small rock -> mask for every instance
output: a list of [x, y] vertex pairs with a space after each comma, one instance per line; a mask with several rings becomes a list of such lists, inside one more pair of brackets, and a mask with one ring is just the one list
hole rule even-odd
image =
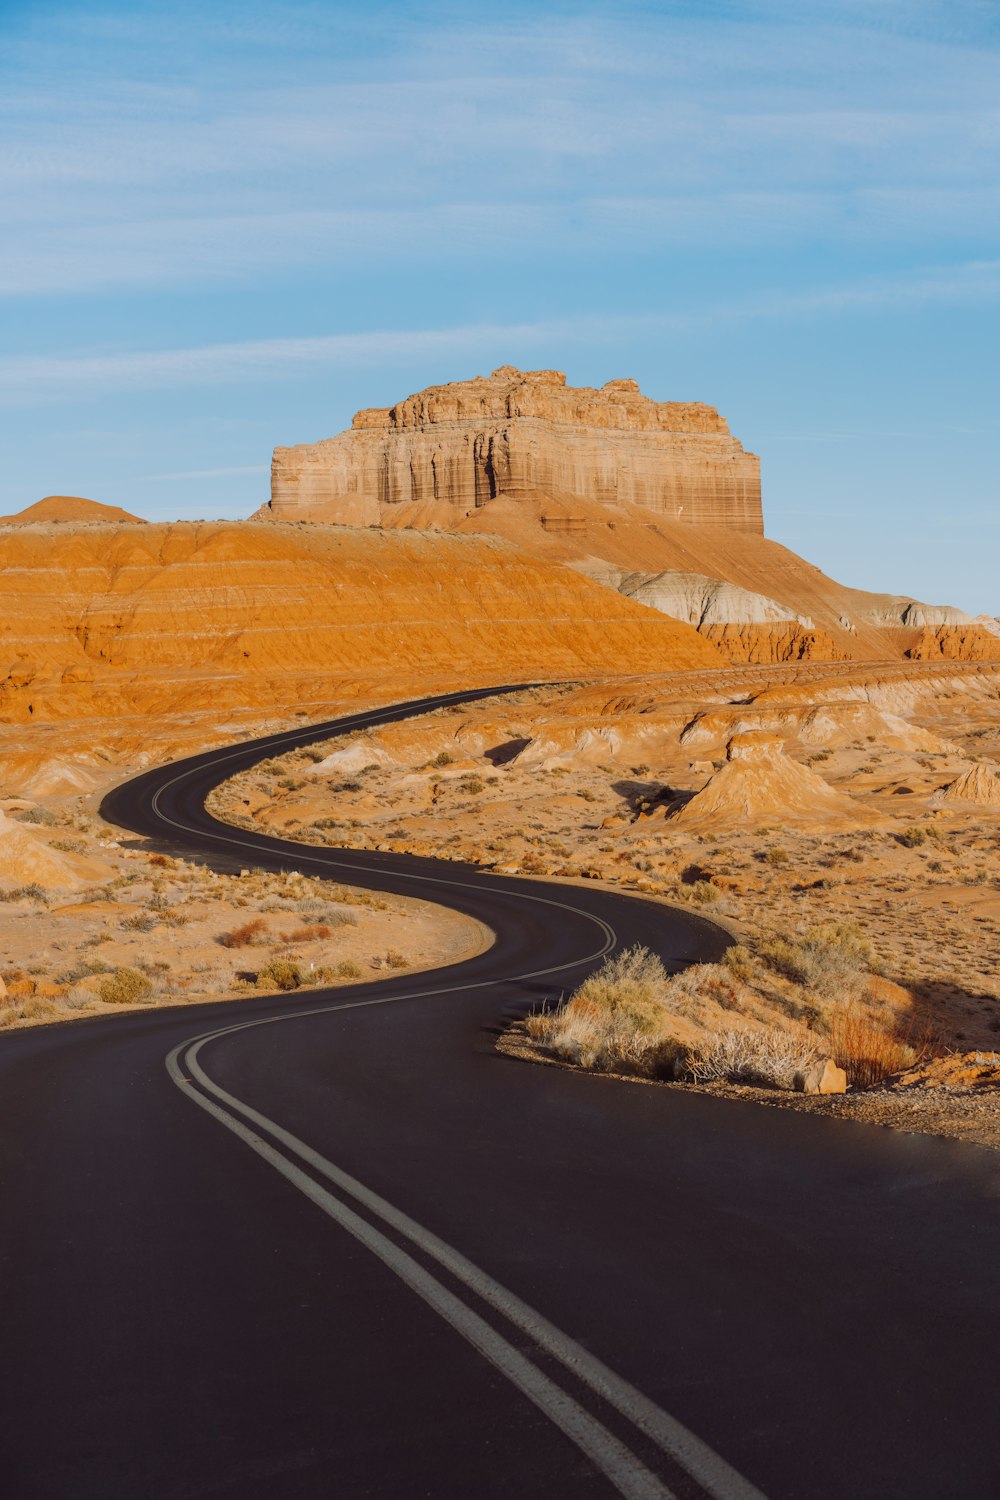
[[796, 1090], [804, 1093], [824, 1095], [845, 1093], [847, 1088], [847, 1079], [845, 1070], [837, 1066], [830, 1058], [820, 1061], [811, 1068], [798, 1072], [793, 1080]]

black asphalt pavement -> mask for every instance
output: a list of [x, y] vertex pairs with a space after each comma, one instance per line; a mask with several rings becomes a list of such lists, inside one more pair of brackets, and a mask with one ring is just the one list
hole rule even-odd
[[488, 952], [446, 969], [332, 990], [130, 1013], [0, 1036], [0, 1285], [4, 1382], [0, 1400], [0, 1493], [12, 1500], [305, 1500], [715, 1496], [717, 1500], [926, 1500], [1000, 1496], [997, 1353], [1000, 1348], [1000, 1157], [979, 1148], [513, 1061], [493, 1048], [503, 1020], [574, 984], [612, 949], [642, 941], [674, 965], [719, 956], [727, 939], [699, 916], [594, 888], [495, 876], [458, 863], [300, 846], [215, 823], [202, 806], [208, 790], [233, 771], [294, 744], [478, 695], [453, 694], [216, 751], [147, 773], [110, 794], [102, 811], [115, 824], [209, 863], [290, 869], [440, 902], [480, 918], [497, 936]]

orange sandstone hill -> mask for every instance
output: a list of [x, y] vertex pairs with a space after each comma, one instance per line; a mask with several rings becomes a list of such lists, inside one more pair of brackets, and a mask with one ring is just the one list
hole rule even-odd
[[168, 524], [19, 527], [0, 533], [0, 718], [16, 722], [77, 718], [86, 715], [316, 704], [338, 693], [383, 687], [400, 693], [445, 681], [452, 686], [650, 670], [719, 667], [723, 658], [697, 632], [572, 572], [520, 553], [503, 541], [482, 537], [306, 526], [184, 522]]
[[778, 661], [991, 660], [1000, 657], [997, 622], [973, 620], [960, 610], [844, 587], [763, 533], [758, 459], [741, 447], [715, 409], [700, 403], [656, 402], [642, 395], [634, 381], [615, 379], [599, 389], [569, 387], [559, 371], [524, 372], [508, 365], [486, 377], [429, 388], [389, 408], [358, 412], [349, 431], [327, 440], [274, 451], [270, 502], [253, 518], [444, 529], [455, 533], [500, 536], [535, 556], [585, 574], [654, 610], [692, 625], [732, 662], [765, 664]]
[[32, 504], [20, 512], [0, 518], [0, 525], [28, 525], [36, 523], [106, 521], [141, 523], [142, 519], [117, 506], [109, 505], [81, 497], [52, 495]]

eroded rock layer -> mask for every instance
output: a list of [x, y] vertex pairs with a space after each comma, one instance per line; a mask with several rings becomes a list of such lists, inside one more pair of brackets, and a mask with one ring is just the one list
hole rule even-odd
[[719, 667], [720, 653], [687, 624], [671, 620], [564, 568], [529, 557], [499, 539], [299, 526], [180, 522], [168, 524], [31, 525], [0, 530], [0, 720], [26, 723], [99, 714], [318, 703], [351, 681], [367, 691], [381, 683], [399, 694], [431, 682], [486, 683], [608, 673], [624, 662], [662, 669]]
[[386, 524], [386, 511], [398, 505], [431, 504], [451, 509], [456, 517], [501, 497], [519, 498], [544, 493], [609, 504], [636, 505], [686, 523], [720, 525], [747, 532], [763, 531], [758, 457], [745, 451], [716, 409], [700, 403], [657, 402], [643, 395], [633, 380], [614, 380], [599, 389], [569, 387], [559, 371], [525, 372], [507, 365], [486, 377], [429, 388], [391, 407], [357, 412], [350, 431], [318, 443], [274, 450], [270, 510], [276, 519], [305, 519], [361, 525]]

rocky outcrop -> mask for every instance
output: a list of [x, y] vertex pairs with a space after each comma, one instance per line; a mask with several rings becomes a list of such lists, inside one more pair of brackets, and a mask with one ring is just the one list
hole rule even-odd
[[[612, 380], [599, 389], [568, 387], [563, 374], [553, 371], [524, 372], [506, 365], [489, 376], [427, 389], [389, 408], [358, 411], [348, 432], [314, 444], [274, 450], [269, 517], [373, 525], [385, 524], [386, 513], [399, 506], [434, 505], [437, 525], [503, 497], [516, 499], [544, 495], [616, 505], [635, 505], [685, 523], [720, 525], [757, 534], [763, 530], [758, 457], [745, 451], [714, 408], [700, 403], [656, 402], [642, 394], [633, 380]], [[573, 516], [553, 518], [569, 526]]]
[[934, 627], [927, 627], [912, 635], [912, 639], [905, 638], [904, 654], [908, 659], [918, 661], [950, 660], [957, 661], [987, 661], [1000, 659], [1000, 637], [976, 623], [958, 625], [941, 624]]
[[234, 705], [317, 705], [334, 693], [381, 690], [390, 695], [433, 682], [504, 682], [606, 674], [636, 661], [660, 669], [721, 666], [719, 653], [688, 625], [666, 618], [567, 569], [539, 561], [494, 538], [301, 526], [189, 522], [168, 524], [26, 526], [0, 531], [0, 719], [25, 723], [98, 714], [224, 710]]
[[774, 821], [807, 825], [831, 823], [856, 824], [865, 820], [866, 814], [852, 798], [830, 786], [819, 774], [786, 756], [782, 739], [763, 732], [750, 732], [733, 735], [727, 746], [727, 761], [695, 796], [668, 811], [668, 818], [687, 827], [713, 829]]
[[810, 618], [798, 615], [774, 600], [731, 583], [701, 574], [676, 570], [668, 570], [655, 574], [630, 573], [624, 576], [618, 584], [619, 591], [636, 600], [700, 628], [717, 625], [768, 624], [776, 622], [796, 621], [811, 629], [814, 623]]
[[881, 626], [911, 628], [933, 628], [941, 626], [955, 627], [972, 623], [972, 616], [957, 608], [943, 605], [929, 605], [908, 597], [887, 596], [864, 610], [864, 615], [871, 623]]
[[955, 802], [996, 809], [1000, 808], [1000, 776], [993, 767], [983, 762], [979, 762], [936, 794], [932, 801], [934, 806], [943, 806]]
[[849, 653], [825, 630], [807, 628], [795, 620], [782, 625], [714, 624], [700, 628], [700, 633], [718, 647], [727, 660], [736, 664], [763, 665], [797, 661], [828, 662], [848, 659]]

